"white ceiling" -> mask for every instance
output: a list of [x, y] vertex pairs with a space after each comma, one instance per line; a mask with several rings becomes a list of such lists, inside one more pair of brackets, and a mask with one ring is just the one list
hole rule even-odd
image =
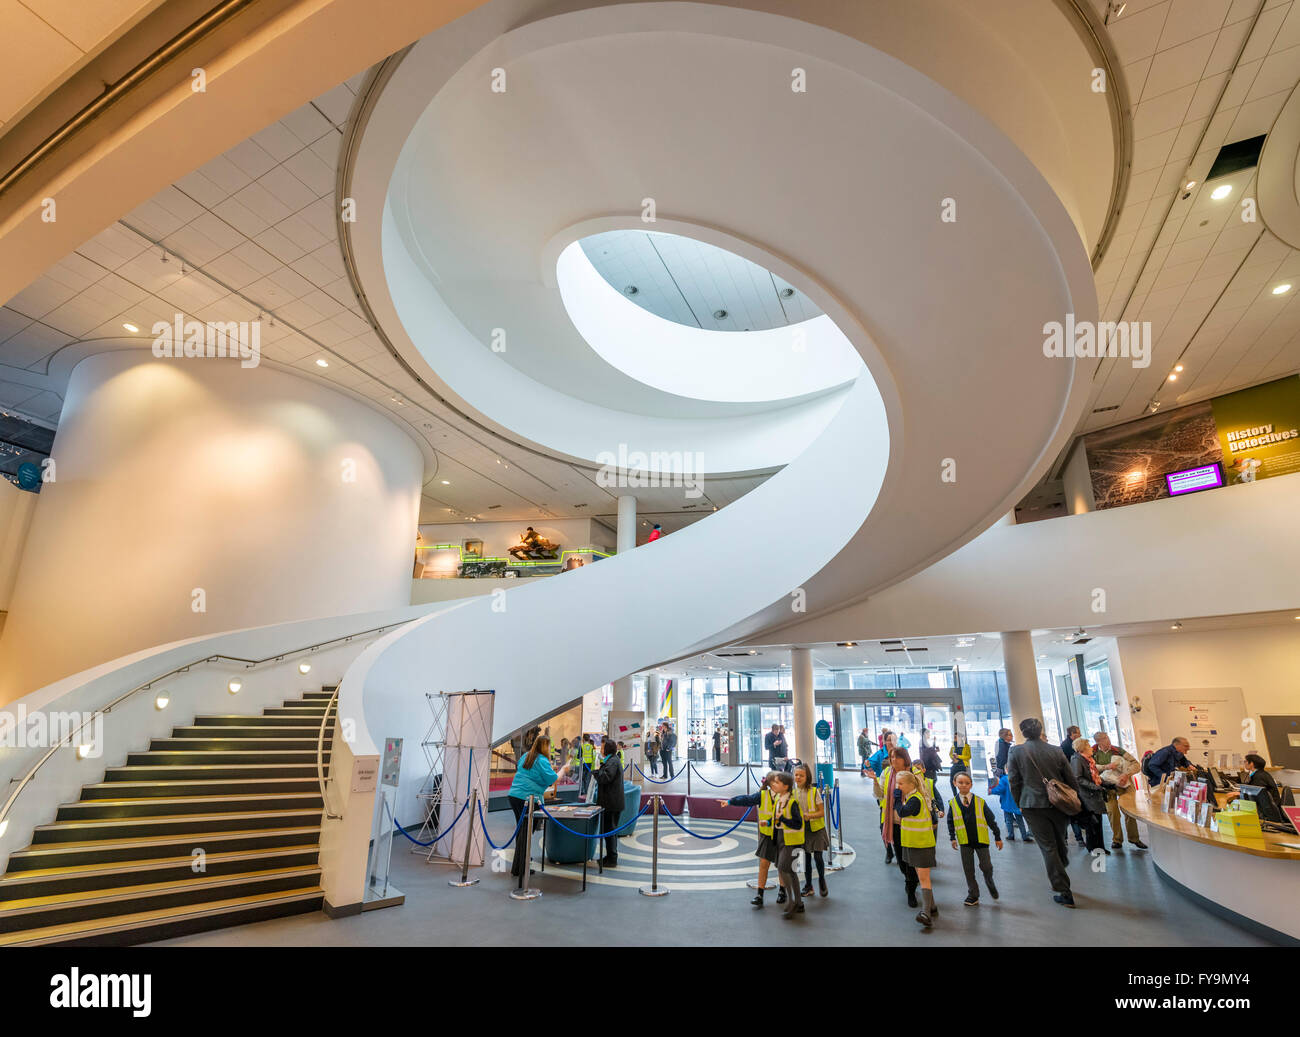
[[[773, 273], [740, 256], [704, 242], [678, 235], [635, 231], [612, 231], [582, 239], [581, 246], [597, 271], [610, 284], [637, 305], [662, 318], [693, 327], [732, 332], [759, 331], [789, 326], [819, 316], [822, 311], [811, 300]], [[713, 316], [716, 312], [726, 312], [724, 319]], [[628, 295], [629, 286], [638, 290]]]

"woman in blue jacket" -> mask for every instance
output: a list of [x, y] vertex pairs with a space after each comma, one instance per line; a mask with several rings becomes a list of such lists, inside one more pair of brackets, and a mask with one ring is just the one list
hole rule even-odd
[[[519, 826], [521, 816], [527, 813], [528, 798], [534, 797], [540, 802], [546, 798], [546, 794], [570, 768], [565, 764], [557, 775], [549, 762], [550, 750], [550, 736], [542, 735], [534, 741], [528, 753], [518, 766], [508, 793], [509, 801]], [[512, 868], [512, 875], [519, 877], [523, 873], [525, 854], [522, 847], [531, 841], [532, 832], [524, 832], [520, 826]]]
[[1034, 840], [1029, 835], [1023, 815], [1012, 794], [1007, 776], [1004, 772], [999, 774], [998, 780], [989, 782], [989, 796], [997, 795], [999, 797], [1007, 831], [1007, 840], [1011, 842], [1015, 841], [1015, 831], [1018, 824], [1024, 842], [1033, 844]]

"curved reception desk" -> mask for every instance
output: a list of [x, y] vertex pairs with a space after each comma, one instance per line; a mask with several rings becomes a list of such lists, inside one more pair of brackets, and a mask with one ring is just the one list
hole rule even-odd
[[1118, 801], [1123, 812], [1147, 825], [1147, 840], [1155, 865], [1163, 877], [1196, 902], [1262, 936], [1284, 944], [1300, 945], [1300, 836], [1267, 832], [1258, 837], [1239, 837], [1202, 828], [1171, 812], [1165, 812], [1143, 791], [1125, 793]]

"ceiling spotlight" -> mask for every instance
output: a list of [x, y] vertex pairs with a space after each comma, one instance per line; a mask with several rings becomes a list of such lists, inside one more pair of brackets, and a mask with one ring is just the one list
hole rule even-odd
[[311, 668], [312, 668], [310, 663], [304, 661], [298, 665], [298, 670], [300, 674], [305, 675], [310, 672]]
[[779, 292], [781, 298], [791, 298], [795, 293], [794, 289], [790, 287], [786, 287]]
[[441, 480], [441, 484], [444, 485], [450, 485], [450, 484], [449, 480]]
[[624, 288], [624, 294], [630, 296], [634, 296], [639, 293], [639, 288], [635, 285], [629, 285]]
[[238, 693], [242, 687], [242, 682], [237, 679], [233, 679], [228, 682], [228, 689], [229, 693], [234, 694]]
[[1113, 15], [1117, 18], [1123, 14], [1127, 6], [1127, 0], [1123, 0], [1113, 11]]
[[317, 366], [322, 368], [326, 368], [330, 365], [327, 360], [323, 358], [317, 358], [315, 362]]
[[168, 706], [170, 699], [168, 694], [164, 693], [160, 693], [155, 700], [155, 708], [160, 711], [164, 709]]
[[1227, 197], [1231, 193], [1232, 189], [1231, 185], [1221, 185], [1213, 190], [1210, 197], [1214, 200], [1220, 200]]
[[122, 326], [126, 330], [131, 333], [139, 333], [139, 327], [129, 322], [124, 322]]
[[1177, 374], [1171, 372], [1168, 376], [1167, 380], [1171, 382], [1177, 381]]
[[1184, 369], [1184, 365], [1180, 364], [1176, 364], [1173, 371], [1181, 373]]
[[1184, 191], [1189, 191], [1193, 189], [1196, 185], [1198, 181], [1190, 180], [1184, 184]]
[[1272, 289], [1272, 294], [1276, 296], [1285, 294], [1291, 290], [1292, 285], [1288, 283], [1284, 283], [1276, 286]]
[[1180, 621], [1176, 621], [1171, 625], [1171, 629], [1175, 630], [1179, 630], [1182, 628], [1182, 624]]
[[713, 317], [718, 320], [725, 320], [728, 316], [728, 311], [725, 309], [720, 309], [713, 311]]
[[750, 649], [749, 651], [748, 649], [748, 654], [752, 655], [756, 655], [757, 654], [756, 650]]

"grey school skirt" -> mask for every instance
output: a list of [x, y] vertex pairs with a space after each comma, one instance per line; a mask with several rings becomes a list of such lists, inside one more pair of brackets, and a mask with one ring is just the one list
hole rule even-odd
[[936, 864], [936, 852], [935, 847], [908, 847], [904, 846], [901, 849], [904, 862], [913, 868], [933, 868]]

